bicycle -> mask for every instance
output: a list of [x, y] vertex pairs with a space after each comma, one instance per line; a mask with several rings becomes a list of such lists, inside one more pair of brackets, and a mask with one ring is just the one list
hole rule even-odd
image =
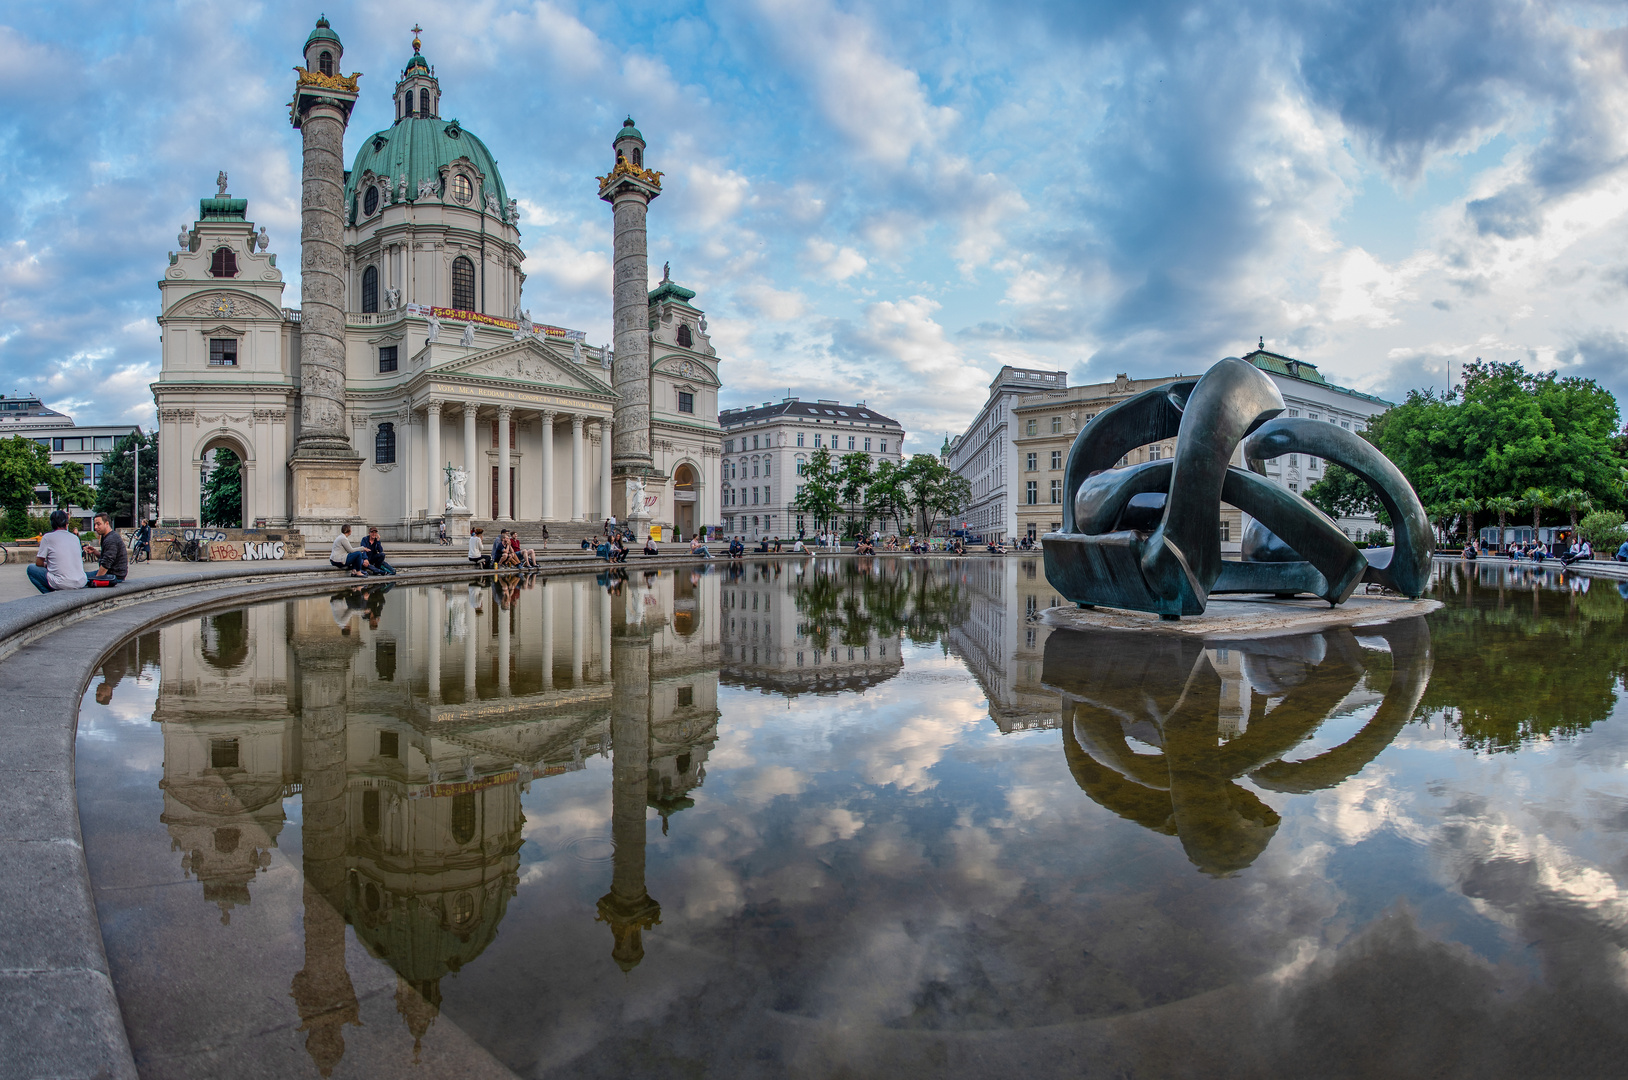
[[187, 561], [194, 562], [203, 561], [205, 557], [202, 546], [197, 539], [189, 539], [185, 540], [172, 540], [167, 558], [172, 561]]

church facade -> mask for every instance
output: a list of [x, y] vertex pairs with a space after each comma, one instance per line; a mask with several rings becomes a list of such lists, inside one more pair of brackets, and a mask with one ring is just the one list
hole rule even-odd
[[[630, 118], [614, 138], [616, 158], [598, 193], [615, 207], [617, 270], [616, 348], [589, 346], [581, 332], [533, 322], [524, 302], [518, 207], [483, 140], [443, 114], [441, 87], [417, 40], [394, 91], [395, 123], [367, 137], [343, 169], [343, 134], [358, 92], [357, 77], [340, 74], [342, 45], [324, 18], [307, 41], [290, 117], [304, 138], [300, 308], [285, 306], [283, 274], [267, 233], [249, 219], [247, 201], [229, 196], [225, 176], [180, 237], [161, 281], [162, 368], [154, 385], [162, 449], [160, 515], [166, 525], [199, 524], [202, 472], [216, 448], [232, 449], [242, 463], [244, 526], [289, 527], [323, 539], [345, 521], [378, 525], [388, 539], [426, 538], [445, 520], [456, 535], [473, 521], [503, 524], [534, 535], [539, 525], [627, 517], [632, 492], [651, 521], [685, 536], [719, 521], [719, 362], [693, 292], [668, 279], [648, 288], [643, 210], [660, 191], [660, 174], [643, 166], [644, 140]], [[612, 455], [624, 444], [644, 451], [631, 471]], [[638, 319], [624, 311], [635, 276]]]

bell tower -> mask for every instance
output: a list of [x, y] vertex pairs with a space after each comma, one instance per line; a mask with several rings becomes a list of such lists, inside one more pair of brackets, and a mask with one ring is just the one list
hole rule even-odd
[[423, 28], [414, 24], [413, 52], [395, 88], [396, 121], [413, 118], [439, 118], [439, 83], [426, 59], [421, 53], [422, 42], [419, 36]]
[[342, 43], [324, 16], [319, 18], [303, 49], [307, 66], [299, 69], [290, 118], [303, 139], [301, 260], [300, 397], [300, 430], [290, 459], [293, 524], [309, 535], [325, 535], [340, 523], [358, 517], [361, 459], [352, 447], [345, 429], [345, 398], [343, 202], [345, 175], [342, 140], [357, 97], [359, 73], [341, 76]]
[[648, 487], [656, 487], [666, 479], [653, 464], [650, 439], [650, 344], [648, 287], [647, 212], [649, 202], [660, 194], [662, 174], [644, 167], [645, 140], [629, 116], [613, 141], [615, 156], [612, 170], [600, 179], [599, 197], [613, 206], [614, 254], [614, 361], [611, 379], [618, 398], [613, 417], [612, 506], [626, 513], [628, 482], [641, 477]]

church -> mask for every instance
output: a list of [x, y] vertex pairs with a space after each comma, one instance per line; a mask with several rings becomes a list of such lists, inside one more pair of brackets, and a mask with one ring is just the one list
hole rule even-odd
[[161, 444], [160, 517], [165, 526], [199, 525], [202, 478], [216, 448], [231, 449], [241, 461], [244, 527], [288, 528], [324, 541], [343, 523], [378, 525], [387, 540], [427, 539], [445, 522], [455, 537], [480, 524], [572, 536], [612, 515], [685, 537], [719, 522], [719, 362], [694, 294], [668, 278], [650, 290], [645, 212], [661, 188], [661, 173], [645, 165], [646, 142], [630, 117], [613, 137], [614, 158], [596, 193], [614, 209], [614, 343], [591, 347], [582, 332], [533, 321], [524, 299], [518, 208], [485, 142], [445, 113], [439, 81], [418, 39], [394, 89], [394, 124], [363, 139], [346, 170], [343, 139], [359, 90], [359, 74], [343, 75], [341, 39], [323, 17], [308, 37], [289, 112], [303, 148], [300, 307], [285, 306], [283, 274], [266, 229], [250, 221], [247, 201], [228, 194], [226, 172], [181, 235], [160, 283], [162, 362], [155, 393]]

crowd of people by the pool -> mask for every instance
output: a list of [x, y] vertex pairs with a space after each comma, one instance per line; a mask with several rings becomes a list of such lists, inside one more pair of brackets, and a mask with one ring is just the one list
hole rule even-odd
[[[1568, 565], [1597, 558], [1595, 551], [1589, 539], [1575, 537], [1569, 542], [1546, 542], [1536, 539], [1518, 540], [1508, 545], [1501, 554], [1510, 560], [1527, 560], [1538, 564], [1552, 560]], [[1461, 554], [1464, 559], [1473, 560], [1498, 554], [1484, 541], [1470, 541], [1463, 547]], [[1624, 541], [1610, 559], [1617, 562], [1628, 562], [1628, 541]]]

